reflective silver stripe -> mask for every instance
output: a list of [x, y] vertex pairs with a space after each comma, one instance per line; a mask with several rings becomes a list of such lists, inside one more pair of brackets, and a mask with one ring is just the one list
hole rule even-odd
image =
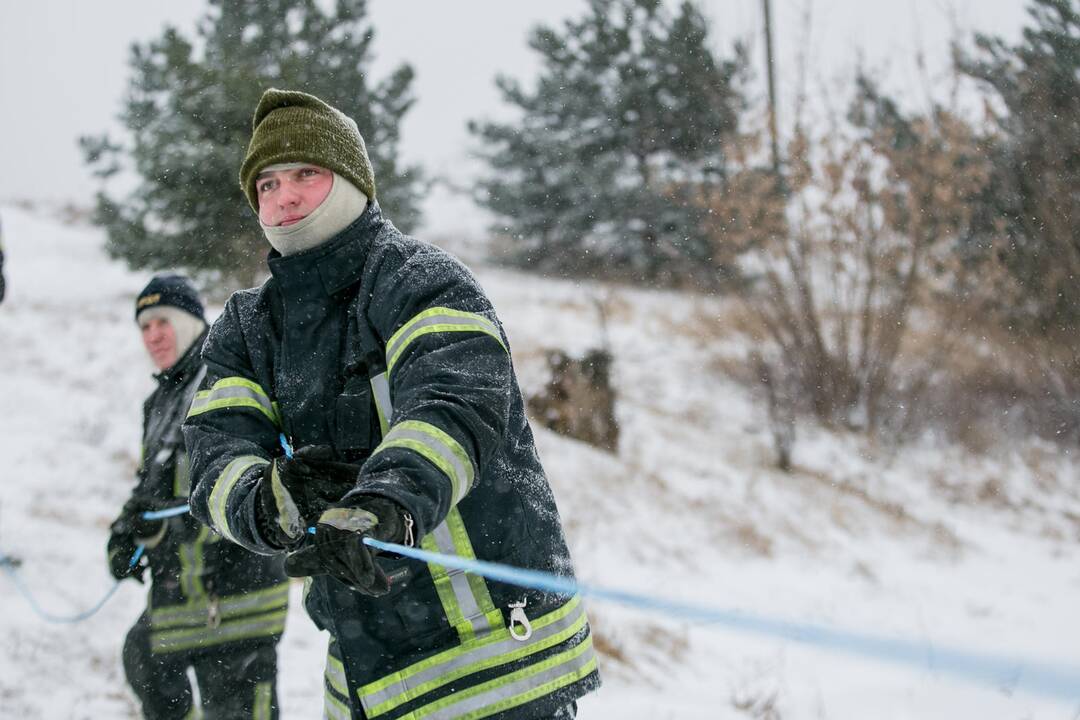
[[491, 336], [505, 349], [500, 332], [494, 323], [483, 316], [475, 313], [461, 311], [443, 307], [435, 307], [417, 314], [392, 335], [386, 346], [387, 373], [391, 373], [401, 354], [409, 343], [423, 335], [435, 332], [479, 332]]
[[526, 643], [513, 639], [505, 628], [493, 633], [493, 640], [467, 649], [456, 649], [435, 658], [435, 662], [424, 661], [397, 674], [394, 680], [374, 683], [363, 688], [358, 693], [366, 713], [371, 717], [387, 712], [400, 705], [466, 675], [513, 661], [556, 645], [575, 634], [586, 625], [584, 607], [576, 595], [563, 607], [534, 622], [534, 633]]
[[470, 490], [474, 480], [475, 472], [473, 464], [463, 448], [453, 437], [435, 426], [422, 421], [408, 420], [395, 425], [376, 449], [373, 455], [392, 447], [404, 447], [419, 453], [446, 474], [452, 485], [451, 505], [456, 505]]
[[253, 720], [271, 720], [272, 693], [272, 684], [269, 682], [261, 682], [256, 684], [255, 691]]
[[372, 388], [382, 435], [384, 436], [388, 433], [389, 425], [392, 416], [393, 410], [388, 379], [386, 373], [384, 372], [370, 378]]
[[[501, 613], [494, 606], [485, 581], [481, 576], [461, 573], [457, 570], [450, 571], [441, 565], [429, 562], [428, 567], [445, 614], [449, 623], [458, 632], [461, 643], [472, 642], [479, 634], [484, 634], [494, 627], [503, 627], [504, 621]], [[453, 505], [438, 529], [421, 538], [421, 546], [426, 550], [467, 558], [476, 557], [461, 515], [456, 506]], [[477, 617], [475, 608], [485, 617]]]
[[[332, 654], [330, 649], [335, 641], [331, 638], [327, 651], [326, 666], [324, 675], [327, 686], [324, 690], [324, 705], [327, 718], [334, 720], [351, 720], [352, 714], [346, 703], [342, 698], [348, 698], [349, 694], [343, 665], [341, 661]], [[341, 696], [335, 695], [335, 691]]]
[[[261, 613], [277, 609], [286, 609], [288, 600], [289, 586], [287, 582], [276, 585], [271, 588], [240, 595], [222, 597], [218, 599], [220, 618], [227, 619], [247, 614]], [[204, 595], [200, 601], [189, 606], [167, 607], [151, 611], [151, 625], [156, 629], [166, 628], [172, 626], [206, 623], [208, 608], [208, 603]]]
[[194, 647], [207, 646], [251, 638], [279, 634], [284, 631], [286, 611], [283, 609], [258, 619], [243, 619], [223, 623], [217, 628], [204, 627], [151, 633], [151, 648], [154, 653], [175, 651]]
[[228, 502], [229, 496], [237, 482], [249, 468], [256, 466], [264, 466], [268, 464], [267, 460], [257, 456], [241, 456], [232, 460], [224, 469], [215, 482], [208, 501], [210, 517], [214, 529], [233, 542], [238, 542], [229, 526], [227, 518]]
[[241, 377], [228, 377], [217, 381], [209, 390], [198, 392], [193, 399], [187, 415], [188, 418], [217, 409], [249, 407], [260, 411], [276, 425], [280, 425], [276, 408], [265, 391], [256, 383]]
[[177, 457], [174, 470], [173, 491], [174, 496], [180, 498], [187, 498], [190, 494], [190, 461], [187, 452], [180, 452]]
[[[488, 632], [491, 628], [491, 624], [486, 616], [473, 592], [468, 576], [464, 571], [457, 569], [450, 569], [446, 571], [459, 610], [463, 619], [472, 625], [474, 634], [478, 635]], [[448, 523], [444, 521], [432, 531], [431, 535], [440, 553], [453, 556], [458, 555]]]
[[341, 661], [328, 652], [325, 672], [326, 678], [332, 688], [344, 697], [348, 697], [349, 693], [343, 665]]
[[180, 580], [181, 588], [185, 597], [192, 601], [198, 598], [205, 598], [205, 591], [202, 581], [202, 577], [204, 570], [204, 558], [203, 547], [210, 531], [204, 526], [200, 526], [198, 534], [193, 542], [180, 544], [179, 557], [181, 565]]
[[577, 646], [546, 660], [503, 677], [457, 693], [418, 709], [409, 715], [412, 719], [451, 720], [467, 716], [478, 718], [529, 702], [582, 679], [595, 670], [598, 665], [590, 636]]
[[352, 720], [352, 714], [348, 707], [340, 700], [330, 692], [327, 688], [324, 693], [324, 707], [325, 717], [329, 720]]

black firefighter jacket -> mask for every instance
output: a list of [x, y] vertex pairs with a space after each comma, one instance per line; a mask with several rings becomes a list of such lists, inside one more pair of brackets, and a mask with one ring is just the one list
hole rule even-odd
[[[187, 514], [166, 520], [166, 530], [159, 543], [147, 550], [152, 580], [148, 610], [151, 651], [157, 653], [218, 649], [231, 653], [239, 643], [276, 642], [283, 632], [288, 602], [288, 583], [279, 560], [255, 554], [229, 542]], [[165, 505], [184, 505], [189, 497], [189, 464], [181, 429], [183, 419], [204, 372], [198, 353], [203, 341], [200, 337], [174, 366], [156, 376], [159, 385], [144, 403], [142, 461], [133, 495], [151, 498]]]
[[[287, 257], [270, 253], [271, 278], [259, 288], [235, 293], [211, 330], [203, 355], [209, 371], [184, 428], [192, 452], [193, 512], [229, 538], [257, 552], [274, 552], [258, 534], [255, 518], [256, 488], [265, 464], [281, 454], [281, 433], [297, 448], [312, 444], [332, 444], [340, 458], [361, 464], [353, 494], [386, 496], [413, 515], [420, 546], [428, 550], [569, 575], [573, 572], [552, 493], [539, 462], [504, 335], [490, 303], [468, 270], [445, 252], [399, 233], [372, 202], [358, 220], [322, 246]], [[406, 567], [412, 575], [381, 598], [366, 597], [323, 575], [311, 579], [305, 605], [316, 624], [332, 633], [325, 676], [327, 714], [331, 718], [530, 718], [549, 714], [600, 684], [591, 636], [580, 597], [556, 597], [384, 553], [378, 560], [391, 577]], [[532, 632], [509, 620], [524, 613]]]

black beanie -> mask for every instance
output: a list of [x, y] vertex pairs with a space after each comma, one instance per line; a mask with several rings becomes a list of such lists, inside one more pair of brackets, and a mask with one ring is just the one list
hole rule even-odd
[[158, 306], [172, 306], [182, 310], [205, 322], [204, 307], [194, 286], [187, 277], [176, 274], [161, 274], [153, 277], [147, 285], [139, 294], [136, 300], [135, 315], [137, 321], [139, 313], [147, 309]]

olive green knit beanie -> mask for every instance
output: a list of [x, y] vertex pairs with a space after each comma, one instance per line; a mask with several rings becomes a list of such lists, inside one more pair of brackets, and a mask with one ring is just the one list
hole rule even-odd
[[264, 92], [254, 114], [252, 136], [240, 172], [240, 184], [252, 208], [258, 213], [258, 199], [254, 181], [261, 170], [271, 165], [300, 162], [311, 163], [334, 171], [349, 181], [370, 198], [375, 198], [375, 180], [364, 142], [355, 121], [316, 97], [303, 92], [271, 89]]

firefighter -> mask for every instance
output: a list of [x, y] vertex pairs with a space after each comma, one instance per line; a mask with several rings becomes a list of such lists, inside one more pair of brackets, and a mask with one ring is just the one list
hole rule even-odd
[[[135, 315], [148, 356], [160, 372], [155, 375], [157, 387], [144, 403], [142, 457], [135, 488], [112, 527], [107, 556], [115, 578], [133, 577], [141, 583], [148, 568], [151, 579], [148, 606], [125, 638], [123, 661], [126, 677], [138, 697], [146, 718], [186, 718], [200, 715], [205, 718], [277, 718], [276, 685], [276, 645], [284, 629], [289, 587], [279, 560], [247, 552], [186, 514], [158, 520], [145, 519], [143, 513], [185, 505], [189, 494], [189, 461], [180, 427], [205, 370], [199, 355], [207, 330], [203, 304], [189, 280], [176, 274], [155, 276], [136, 299]], [[202, 707], [193, 707], [193, 692], [186, 672], [193, 667]], [[144, 549], [137, 564], [131, 562], [140, 546]]]
[[325, 714], [330, 718], [574, 718], [577, 699], [600, 685], [592, 639], [581, 599], [536, 592], [373, 550], [363, 543], [365, 536], [433, 551], [573, 576], [573, 569], [553, 496], [539, 461], [503, 330], [490, 302], [470, 272], [450, 254], [400, 233], [381, 212], [365, 145], [354, 120], [310, 94], [272, 89], [265, 92], [254, 113], [253, 133], [240, 172], [241, 185], [272, 248], [268, 262], [271, 277], [261, 287], [233, 294], [209, 335], [204, 351], [208, 374], [189, 411], [185, 432], [192, 455], [192, 511], [230, 540], [261, 553], [286, 553], [286, 573], [309, 578], [305, 604], [315, 624], [330, 633], [325, 675]]

